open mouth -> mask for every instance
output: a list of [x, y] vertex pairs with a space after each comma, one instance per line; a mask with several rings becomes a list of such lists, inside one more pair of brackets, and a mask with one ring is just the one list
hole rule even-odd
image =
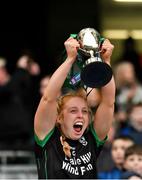
[[73, 127], [76, 132], [80, 132], [81, 131], [83, 127], [83, 123], [82, 122], [78, 122], [74, 124]]

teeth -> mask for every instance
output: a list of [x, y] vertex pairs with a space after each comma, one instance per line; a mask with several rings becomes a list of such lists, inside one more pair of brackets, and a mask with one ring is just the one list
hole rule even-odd
[[82, 122], [78, 122], [74, 124], [77, 125], [81, 125], [82, 127], [83, 123]]

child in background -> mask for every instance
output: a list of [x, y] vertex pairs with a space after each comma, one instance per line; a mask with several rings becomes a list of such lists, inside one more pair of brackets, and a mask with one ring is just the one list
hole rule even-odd
[[132, 138], [128, 136], [120, 136], [116, 138], [115, 138], [112, 143], [111, 152], [112, 159], [114, 163], [114, 166], [110, 171], [102, 172], [99, 173], [98, 176], [99, 179], [120, 179], [121, 175], [123, 171], [124, 156], [125, 152], [126, 149], [134, 144], [134, 142]]
[[127, 149], [125, 152], [124, 158], [124, 162], [123, 166], [126, 171], [126, 173], [125, 171], [122, 175], [122, 178], [126, 176], [124, 175], [129, 172], [133, 172], [138, 174], [142, 179], [142, 146], [137, 144], [135, 144], [133, 145], [128, 148]]

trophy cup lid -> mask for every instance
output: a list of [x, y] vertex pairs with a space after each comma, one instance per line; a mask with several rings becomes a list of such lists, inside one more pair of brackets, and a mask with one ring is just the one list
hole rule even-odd
[[95, 29], [91, 28], [85, 28], [83, 29], [78, 33], [77, 38], [81, 46], [81, 50], [82, 48], [87, 54], [90, 50], [94, 50], [94, 51], [98, 50], [99, 46], [99, 41], [101, 37], [100, 36], [100, 35]]

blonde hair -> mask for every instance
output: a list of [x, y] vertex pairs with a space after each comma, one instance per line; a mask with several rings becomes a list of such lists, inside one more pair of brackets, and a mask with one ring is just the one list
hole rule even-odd
[[88, 106], [86, 93], [84, 89], [80, 89], [77, 91], [71, 91], [64, 95], [59, 97], [57, 100], [57, 108], [58, 116], [62, 111], [66, 102], [71, 98], [75, 97], [79, 97], [83, 99], [84, 99], [84, 102], [85, 100]]

